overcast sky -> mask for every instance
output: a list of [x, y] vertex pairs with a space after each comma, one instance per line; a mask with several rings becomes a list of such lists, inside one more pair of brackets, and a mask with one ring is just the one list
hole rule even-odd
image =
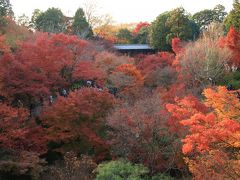
[[[215, 5], [220, 4], [224, 5], [227, 11], [232, 10], [232, 4], [233, 0], [95, 0], [99, 8], [99, 13], [104, 14], [110, 14], [115, 22], [121, 23], [125, 23], [145, 21], [151, 22], [161, 13], [172, 9], [178, 7], [182, 6], [187, 12], [194, 13], [204, 9], [212, 9]], [[60, 8], [66, 16], [72, 16], [78, 7], [82, 7], [88, 0], [10, 0], [16, 17], [24, 13], [30, 17], [34, 9], [46, 10], [50, 7]]]

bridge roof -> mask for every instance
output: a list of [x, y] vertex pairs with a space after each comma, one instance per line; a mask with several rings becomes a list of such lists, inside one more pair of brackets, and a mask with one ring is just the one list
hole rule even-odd
[[114, 47], [115, 49], [120, 50], [152, 50], [152, 48], [147, 44], [115, 44]]

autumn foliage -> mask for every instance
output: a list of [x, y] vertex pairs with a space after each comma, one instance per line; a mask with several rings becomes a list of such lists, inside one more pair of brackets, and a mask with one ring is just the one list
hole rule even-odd
[[145, 27], [149, 27], [151, 25], [149, 23], [145, 22], [139, 22], [136, 26], [134, 30], [133, 29], [133, 33], [137, 35], [140, 31], [141, 29]]
[[6, 45], [6, 40], [4, 36], [0, 36], [0, 46], [1, 52], [0, 50], [1, 55], [6, 54], [4, 53], [9, 53], [10, 51], [10, 49], [8, 45]]
[[[133, 163], [142, 164], [150, 170], [149, 175], [157, 177], [162, 174], [181, 179], [239, 179], [240, 173], [239, 155], [240, 141], [240, 90], [234, 89], [222, 79], [227, 75], [235, 73], [236, 79], [239, 80], [239, 32], [231, 28], [226, 37], [221, 37], [209, 31], [200, 38], [193, 42], [184, 42], [177, 38], [172, 39], [172, 51], [131, 57], [107, 51], [101, 46], [93, 41], [82, 40], [77, 37], [64, 34], [53, 34], [34, 32], [22, 34], [22, 38], [16, 38], [13, 44], [9, 42], [9, 35], [0, 36], [0, 180], [3, 174], [13, 178], [20, 176], [29, 176], [38, 180], [42, 173], [46, 173], [44, 177], [52, 177], [50, 174], [66, 178], [70, 177], [83, 176], [94, 178], [94, 170], [98, 164], [104, 161], [124, 158]], [[139, 23], [133, 32], [138, 35], [142, 28], [148, 27], [149, 23]], [[115, 28], [109, 35], [110, 39], [114, 37]], [[227, 89], [221, 85], [228, 85]], [[100, 31], [105, 34], [104, 28]]]
[[51, 90], [53, 91], [63, 86], [69, 85], [71, 78], [71, 70], [73, 65], [78, 63], [81, 60], [84, 53], [84, 50], [87, 45], [87, 42], [78, 39], [74, 36], [67, 36], [62, 34], [49, 36], [48, 34], [39, 34], [35, 39], [24, 42], [19, 43], [19, 48], [15, 54], [7, 54], [2, 57], [1, 62], [0, 75], [1, 73], [0, 88], [3, 95], [12, 99], [21, 99], [24, 103], [28, 98], [31, 101], [39, 99], [49, 95]]
[[220, 44], [221, 46], [225, 46], [229, 48], [232, 52], [232, 55], [231, 64], [238, 67], [240, 66], [240, 53], [239, 55], [240, 49], [240, 33], [238, 32], [232, 27], [229, 31], [226, 37], [226, 38], [221, 39]]
[[180, 169], [183, 167], [181, 161], [179, 159], [180, 155], [176, 151], [178, 148], [178, 143], [174, 141], [174, 138], [168, 130], [166, 122], [166, 118], [162, 104], [159, 96], [156, 94], [151, 97], [147, 97], [143, 99], [136, 102], [133, 106], [129, 105], [124, 105], [116, 109], [107, 119], [107, 123], [110, 128], [109, 132], [110, 138], [109, 142], [110, 142], [112, 148], [112, 152], [114, 155], [127, 158], [135, 162], [141, 163], [149, 167], [152, 173], [159, 171], [163, 171], [169, 168], [176, 167]]
[[23, 108], [14, 108], [2, 103], [0, 105], [0, 117], [1, 121], [0, 130], [1, 128], [0, 137], [0, 147], [6, 150], [15, 152], [15, 153], [19, 155], [22, 151], [28, 151], [37, 153], [41, 154], [46, 152], [47, 148], [46, 146], [47, 140], [43, 135], [45, 134], [44, 130], [33, 121], [28, 119], [29, 115], [27, 110]]
[[160, 52], [160, 53], [153, 55], [149, 55], [145, 57], [142, 61], [138, 63], [137, 67], [141, 72], [144, 76], [144, 84], [149, 87], [157, 87], [161, 86], [165, 88], [172, 84], [175, 81], [176, 77], [176, 71], [173, 67], [172, 65], [174, 61], [174, 56], [172, 53], [164, 52]]
[[109, 77], [110, 85], [117, 88], [121, 97], [128, 99], [135, 99], [139, 94], [139, 92], [143, 86], [143, 77], [141, 73], [134, 65], [130, 64], [123, 64], [121, 65], [116, 67], [115, 69]]
[[70, 93], [68, 98], [60, 97], [56, 100], [52, 106], [46, 105], [44, 112], [41, 119], [44, 125], [48, 126], [48, 135], [51, 140], [57, 142], [68, 142], [79, 138], [85, 140], [95, 147], [102, 146], [106, 148], [106, 144], [102, 137], [98, 135], [100, 129], [104, 127], [104, 118], [109, 109], [113, 107], [114, 101], [112, 96], [106, 92], [100, 92], [96, 89], [89, 88], [86, 88]]
[[[191, 171], [197, 179], [204, 179], [210, 176], [214, 176], [217, 179], [231, 178], [233, 177], [237, 178], [239, 171], [239, 161], [238, 163], [239, 154], [238, 150], [239, 146], [239, 138], [240, 126], [238, 118], [239, 101], [234, 94], [229, 93], [224, 87], [218, 87], [216, 90], [212, 89], [207, 89], [203, 92], [206, 98], [204, 104], [197, 102], [196, 98], [194, 102], [190, 99], [184, 99], [178, 102], [177, 105], [168, 105], [167, 108], [169, 112], [171, 112], [173, 117], [177, 118], [170, 120], [170, 124], [175, 121], [179, 123], [178, 127], [188, 127], [185, 131], [185, 138], [182, 139], [183, 145], [182, 149], [183, 153], [187, 155], [185, 159], [188, 164]], [[232, 152], [227, 151], [231, 147]]]
[[78, 79], [85, 80], [94, 80], [99, 84], [103, 85], [105, 83], [106, 79], [106, 73], [102, 70], [96, 67], [96, 63], [95, 65], [92, 61], [82, 61], [77, 64], [73, 72], [73, 80], [80, 80]]
[[184, 49], [182, 46], [183, 43], [182, 43], [181, 39], [177, 38], [173, 38], [172, 41], [172, 49], [176, 54], [180, 54]]
[[97, 67], [105, 71], [108, 75], [112, 73], [117, 67], [123, 64], [132, 64], [134, 61], [134, 59], [129, 57], [123, 56], [118, 56], [109, 52], [104, 52], [106, 51], [98, 53], [95, 57], [95, 62]]
[[161, 52], [155, 55], [151, 55], [147, 56], [139, 63], [138, 62], [138, 67], [144, 75], [149, 74], [154, 71], [158, 69], [159, 68], [164, 68], [166, 66], [171, 66], [174, 60], [174, 55], [170, 53], [166, 52]]

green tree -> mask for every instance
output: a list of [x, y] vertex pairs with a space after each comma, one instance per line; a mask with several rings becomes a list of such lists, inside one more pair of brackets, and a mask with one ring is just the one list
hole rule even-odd
[[125, 43], [129, 44], [127, 43], [132, 43], [133, 37], [131, 31], [126, 28], [122, 28], [124, 29], [120, 29], [117, 33], [116, 36], [118, 39], [118, 43]]
[[232, 25], [236, 30], [238, 30], [239, 32], [240, 28], [240, 4], [239, 0], [234, 0], [233, 7], [233, 8], [228, 15], [224, 21], [224, 26], [227, 33]]
[[166, 38], [166, 37], [170, 30], [168, 26], [166, 26], [166, 22], [169, 17], [170, 17], [170, 13], [169, 12], [165, 12], [165, 13], [160, 14], [156, 19], [151, 25], [150, 32], [150, 42], [151, 46], [159, 50], [163, 51], [167, 51], [171, 49], [171, 46], [167, 43]]
[[183, 8], [178, 8], [169, 12], [165, 12], [165, 13], [159, 15], [156, 20], [152, 23], [150, 33], [150, 44], [155, 48], [161, 51], [167, 51], [171, 50], [171, 43], [172, 39], [176, 37], [186, 41], [195, 39], [198, 35], [199, 33], [199, 29], [195, 22], [191, 21]]
[[0, 17], [7, 16], [12, 16], [13, 18], [14, 14], [12, 10], [12, 5], [11, 5], [9, 0], [0, 0]]
[[89, 38], [93, 36], [93, 32], [92, 29], [86, 19], [85, 14], [82, 8], [79, 8], [76, 12], [74, 18], [74, 20], [72, 26], [73, 34], [77, 35], [78, 37], [85, 38]]
[[[35, 26], [37, 30], [45, 32], [56, 33], [60, 33], [65, 31], [65, 25], [64, 16], [60, 9], [54, 8], [49, 8], [47, 11], [43, 12], [38, 15], [37, 16], [35, 20]], [[33, 20], [33, 17], [32, 18]]]
[[137, 35], [134, 39], [134, 43], [135, 42], [139, 44], [145, 44], [149, 43], [149, 27], [142, 27]]
[[192, 20], [193, 19], [195, 23], [197, 23], [200, 28], [200, 29], [204, 29], [210, 24], [214, 22], [222, 23], [224, 19], [227, 14], [225, 11], [225, 7], [219, 4], [220, 5], [215, 6], [214, 9], [206, 9], [196, 13], [192, 16]]
[[204, 9], [206, 10], [203, 10], [194, 14], [192, 17], [193, 20], [195, 20], [193, 21], [197, 23], [200, 28], [201, 29], [205, 29], [207, 25], [208, 26], [212, 21], [213, 23], [213, 11], [209, 9]]
[[40, 9], [34, 9], [34, 11], [33, 11], [30, 23], [30, 27], [37, 29], [36, 28], [36, 20], [41, 13], [42, 13]]
[[176, 37], [186, 41], [187, 40], [191, 40], [195, 37], [197, 36], [198, 32], [194, 32], [195, 28], [193, 28], [193, 22], [190, 21], [189, 18], [186, 14], [185, 10], [182, 8], [176, 8], [170, 12], [170, 17], [167, 19], [166, 24], [169, 27], [170, 31], [167, 36], [167, 43], [171, 44], [172, 38], [174, 38]]
[[[12, 5], [11, 5], [9, 0], [0, 0], [0, 27], [4, 27], [6, 24], [5, 16], [8, 16], [13, 17], [14, 15], [13, 11], [12, 10]], [[2, 33], [2, 30], [1, 31]]]
[[226, 10], [225, 12], [225, 7], [223, 5], [219, 4], [215, 6], [213, 10], [214, 14], [214, 17], [213, 18], [215, 22], [222, 23], [224, 20], [227, 14]]

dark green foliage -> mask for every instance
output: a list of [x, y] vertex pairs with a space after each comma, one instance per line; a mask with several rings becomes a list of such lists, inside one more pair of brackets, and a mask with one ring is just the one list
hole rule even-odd
[[171, 50], [171, 42], [173, 38], [179, 38], [182, 40], [186, 41], [195, 39], [199, 34], [199, 29], [195, 22], [191, 21], [183, 8], [178, 8], [168, 12], [166, 12], [158, 16], [157, 18], [152, 24], [150, 32], [150, 42], [153, 47], [161, 51], [167, 51]]
[[195, 35], [198, 32], [194, 32], [192, 26], [193, 28], [192, 23], [189, 19], [189, 18], [186, 14], [185, 10], [182, 8], [177, 8], [170, 12], [170, 17], [167, 19], [166, 24], [169, 27], [170, 31], [167, 36], [167, 41], [170, 45], [173, 37], [174, 39], [175, 37], [179, 38], [183, 40], [192, 40]]
[[123, 44], [127, 43], [131, 43], [133, 39], [133, 37], [131, 31], [126, 28], [122, 28], [124, 29], [120, 29], [116, 35], [118, 39], [120, 42], [117, 43], [125, 43]]
[[12, 18], [14, 14], [12, 10], [12, 5], [11, 5], [9, 0], [0, 0], [0, 17], [7, 16], [12, 16]]
[[[36, 29], [40, 31], [54, 33], [60, 33], [65, 31], [65, 25], [64, 16], [60, 9], [54, 8], [49, 8], [48, 10], [42, 13], [41, 13], [36, 17], [35, 22]], [[34, 20], [34, 17], [31, 18]], [[37, 11], [36, 12], [37, 14]]]
[[224, 19], [227, 14], [225, 11], [225, 7], [219, 4], [220, 5], [215, 6], [215, 8], [213, 9], [206, 9], [201, 11], [194, 14], [192, 18], [198, 25], [201, 28], [199, 29], [204, 29], [210, 24], [214, 22], [221, 23], [222, 23]]
[[149, 42], [149, 27], [142, 27], [137, 35], [134, 39], [134, 42], [138, 44], [148, 44]]
[[238, 32], [240, 29], [240, 4], [239, 0], [234, 0], [233, 7], [233, 8], [228, 15], [225, 20], [224, 23], [225, 29], [227, 33], [232, 25]]
[[234, 71], [236, 72], [231, 72], [224, 76], [223, 81], [221, 84], [223, 85], [227, 85], [231, 84], [235, 90], [240, 89], [240, 71]]
[[199, 37], [200, 31], [200, 29], [198, 25], [192, 20], [189, 21], [189, 26], [190, 26], [193, 33], [191, 38], [193, 39], [191, 40], [195, 40]]
[[223, 5], [219, 4], [215, 6], [213, 10], [214, 13], [213, 20], [216, 22], [222, 23], [224, 20], [227, 14], [226, 10], [225, 12], [225, 7]]
[[166, 38], [167, 35], [170, 31], [169, 27], [165, 25], [167, 20], [170, 16], [170, 12], [166, 12], [161, 14], [156, 18], [156, 20], [151, 24], [150, 35], [150, 42], [151, 46], [152, 46], [157, 49], [163, 51], [167, 51], [171, 49], [171, 46], [167, 43]]
[[72, 26], [73, 34], [77, 35], [78, 37], [85, 38], [89, 38], [93, 36], [93, 32], [92, 29], [86, 19], [85, 14], [82, 8], [79, 8], [76, 12], [74, 18], [74, 20]]
[[212, 22], [213, 22], [213, 11], [209, 9], [204, 9], [206, 10], [203, 10], [194, 14], [192, 18], [199, 26], [201, 29], [206, 27], [207, 26]]
[[7, 23], [5, 19], [6, 15], [7, 16], [13, 17], [14, 15], [13, 11], [12, 10], [12, 5], [11, 5], [9, 0], [0, 0], [0, 27], [2, 27], [6, 26], [6, 22]]

